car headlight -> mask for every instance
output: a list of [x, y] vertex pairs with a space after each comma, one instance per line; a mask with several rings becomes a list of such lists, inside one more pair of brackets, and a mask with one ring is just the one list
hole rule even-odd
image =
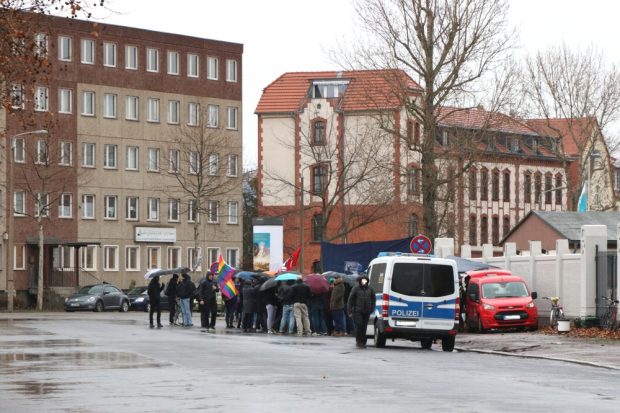
[[486, 304], [483, 304], [483, 309], [486, 310], [493, 310], [496, 308], [492, 305], [488, 304], [484, 303]]
[[533, 308], [535, 307], [535, 303], [533, 301], [529, 302], [526, 306], [526, 308]]
[[90, 297], [89, 297], [87, 301], [90, 302], [94, 302], [96, 299], [96, 297], [92, 296]]
[[136, 303], [140, 303], [144, 301], [146, 299], [143, 297], [138, 297], [135, 301]]

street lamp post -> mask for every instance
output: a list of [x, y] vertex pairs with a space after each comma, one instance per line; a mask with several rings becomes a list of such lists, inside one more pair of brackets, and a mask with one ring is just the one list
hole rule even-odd
[[592, 150], [590, 154], [588, 156], [588, 175], [587, 180], [588, 178], [587, 185], [587, 197], [586, 202], [587, 206], [586, 210], [590, 212], [591, 202], [590, 198], [591, 196], [591, 178], [592, 160], [595, 159], [601, 158], [600, 152], [597, 150]]
[[7, 163], [8, 197], [6, 230], [7, 240], [5, 256], [6, 256], [7, 282], [8, 299], [7, 300], [7, 311], [11, 313], [14, 309], [14, 297], [15, 291], [13, 265], [11, 258], [13, 258], [14, 232], [14, 172], [15, 150], [15, 139], [22, 136], [31, 135], [48, 134], [48, 130], [37, 130], [20, 133], [9, 138], [10, 154]]
[[304, 209], [304, 172], [313, 165], [307, 165], [301, 169], [300, 176], [300, 214], [299, 218], [300, 222], [300, 244], [299, 267], [300, 273], [303, 273], [304, 263]]

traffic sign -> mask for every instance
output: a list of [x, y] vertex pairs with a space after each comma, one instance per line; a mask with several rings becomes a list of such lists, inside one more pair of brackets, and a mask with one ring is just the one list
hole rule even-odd
[[432, 244], [429, 238], [423, 235], [418, 235], [411, 239], [410, 249], [413, 253], [422, 254], [429, 254], [432, 249]]

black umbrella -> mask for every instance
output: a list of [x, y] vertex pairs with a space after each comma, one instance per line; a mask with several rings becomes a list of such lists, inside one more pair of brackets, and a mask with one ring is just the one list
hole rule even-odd
[[278, 283], [275, 278], [269, 278], [260, 286], [259, 291], [265, 291], [272, 288], [276, 287]]
[[339, 278], [343, 278], [344, 282], [353, 287], [354, 286], [358, 284], [358, 279], [359, 275], [357, 274], [349, 274], [341, 273], [333, 271], [327, 271], [322, 274], [320, 274], [328, 280], [328, 281], [332, 279]]

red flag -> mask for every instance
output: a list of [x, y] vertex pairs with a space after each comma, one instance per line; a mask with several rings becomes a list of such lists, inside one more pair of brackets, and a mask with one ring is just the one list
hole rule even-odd
[[298, 247], [290, 257], [284, 262], [283, 267], [285, 267], [287, 271], [289, 271], [296, 267], [301, 249], [301, 247]]

